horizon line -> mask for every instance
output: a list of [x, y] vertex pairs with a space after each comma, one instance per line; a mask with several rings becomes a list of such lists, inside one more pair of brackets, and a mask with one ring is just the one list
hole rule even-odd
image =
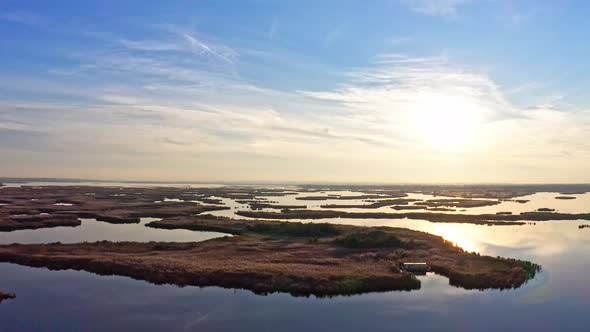
[[239, 185], [287, 185], [310, 186], [322, 185], [357, 186], [367, 185], [374, 186], [410, 186], [447, 185], [464, 186], [483, 185], [487, 186], [496, 185], [524, 186], [571, 185], [581, 186], [590, 185], [590, 183], [566, 182], [550, 182], [544, 183], [522, 182], [425, 182], [368, 182], [310, 181], [271, 181], [267, 180], [253, 181], [218, 181], [180, 180], [165, 181], [159, 180], [127, 180], [105, 179], [97, 179], [50, 177], [0, 177], [0, 183], [39, 182], [81, 182], [118, 183], [157, 184], [184, 184]]

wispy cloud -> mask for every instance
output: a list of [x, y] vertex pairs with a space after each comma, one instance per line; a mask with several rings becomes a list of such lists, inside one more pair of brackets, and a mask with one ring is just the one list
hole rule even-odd
[[161, 35], [163, 32], [165, 37], [160, 39], [138, 40], [123, 39], [119, 40], [119, 44], [126, 49], [137, 51], [164, 52], [174, 52], [189, 53], [197, 56], [208, 57], [225, 62], [232, 65], [236, 60], [238, 56], [238, 52], [234, 49], [223, 44], [206, 41], [198, 36], [198, 33], [175, 26], [166, 25], [164, 26], [157, 26]]
[[49, 19], [43, 16], [33, 13], [22, 11], [17, 11], [11, 12], [0, 13], [0, 20], [8, 21], [10, 22], [27, 25], [34, 26], [43, 26], [49, 24]]
[[[378, 55], [367, 65], [334, 69], [328, 61], [321, 62], [311, 56], [276, 48], [267, 39], [276, 38], [279, 24], [276, 20], [268, 30], [265, 24], [257, 42], [243, 43], [204, 34], [197, 29], [167, 25], [149, 26], [141, 38], [124, 31], [85, 33], [83, 37], [100, 39], [85, 49], [68, 49], [63, 62], [57, 62], [46, 77], [9, 77], [0, 83], [0, 89], [16, 99], [0, 101], [0, 152], [41, 157], [52, 165], [87, 163], [89, 172], [105, 169], [105, 174], [162, 179], [176, 177], [208, 179], [216, 174], [247, 175], [251, 178], [286, 179], [296, 166], [297, 179], [347, 180], [337, 175], [353, 177], [358, 181], [403, 181], [409, 178], [438, 181], [443, 173], [448, 181], [477, 179], [503, 169], [508, 173], [515, 162], [527, 170], [536, 169], [540, 172], [552, 167], [544, 158], [549, 154], [556, 157], [551, 161], [574, 173], [589, 165], [587, 134], [590, 130], [590, 116], [586, 113], [567, 112], [561, 100], [542, 98], [530, 108], [520, 107], [511, 100], [525, 91], [536, 90], [546, 82], [534, 82], [505, 91], [488, 73], [461, 66], [444, 56]], [[425, 142], [424, 136], [443, 141], [456, 131], [475, 132], [481, 140], [465, 151], [443, 153], [431, 142]], [[429, 15], [456, 16], [463, 1], [408, 1], [414, 10]], [[290, 73], [311, 73], [300, 89], [273, 86], [293, 77], [281, 74], [287, 67]], [[323, 36], [326, 45], [346, 37], [344, 28], [336, 25]], [[247, 75], [254, 72], [276, 77], [271, 84]], [[147, 165], [140, 174], [124, 171], [139, 163]], [[445, 131], [445, 123], [476, 123], [475, 127], [455, 126]], [[393, 47], [413, 41], [409, 37], [391, 39]], [[36, 24], [32, 18], [13, 16], [5, 19]], [[20, 169], [17, 159], [1, 169]], [[317, 85], [314, 79], [328, 75], [331, 79]], [[572, 158], [581, 162], [567, 164]]]
[[147, 40], [131, 40], [123, 39], [119, 41], [121, 45], [126, 48], [131, 50], [148, 51], [182, 51], [185, 49], [176, 43], [165, 42], [161, 41]]
[[[443, 57], [416, 58], [397, 54], [387, 54], [377, 57], [372, 66], [350, 71], [348, 80], [335, 89], [326, 91], [303, 91], [302, 95], [322, 101], [334, 103], [340, 109], [339, 114], [332, 115], [333, 120], [343, 116], [374, 134], [378, 134], [389, 142], [399, 142], [393, 150], [397, 156], [407, 155], [414, 159], [419, 155], [437, 154], [436, 141], [444, 142], [459, 132], [468, 143], [477, 142], [473, 146], [457, 154], [457, 158], [469, 158], [469, 165], [491, 171], [488, 155], [494, 156], [494, 165], [508, 169], [519, 164], [530, 171], [532, 165], [537, 166], [536, 175], [554, 168], [581, 169], [568, 163], [574, 158], [581, 162], [590, 156], [589, 146], [578, 144], [585, 141], [583, 132], [590, 129], [590, 118], [587, 113], [569, 112], [561, 107], [537, 106], [533, 108], [523, 108], [512, 103], [505, 92], [487, 75], [452, 65], [450, 61]], [[518, 89], [509, 91], [513, 96], [519, 93]], [[562, 128], [558, 134], [550, 128]], [[449, 151], [439, 158], [449, 158]], [[547, 159], [560, 165], [547, 164]], [[442, 165], [440, 160], [431, 162]]]
[[193, 34], [186, 32], [182, 32], [181, 35], [183, 38], [187, 40], [193, 51], [200, 54], [204, 53], [215, 57], [225, 61], [229, 63], [233, 63], [236, 56], [237, 58], [237, 53], [233, 49], [226, 47], [219, 47], [209, 46], [199, 39]]
[[487, 76], [455, 68], [443, 57], [414, 58], [396, 54], [378, 56], [373, 66], [356, 70], [349, 73], [350, 81], [331, 91], [306, 91], [304, 95], [318, 99], [337, 102], [346, 106], [348, 110], [359, 114], [370, 115], [380, 122], [389, 119], [394, 122], [398, 122], [412, 114], [424, 111], [446, 113], [450, 116], [458, 115], [456, 111], [447, 108], [456, 106], [469, 107], [468, 112], [476, 113], [485, 121], [492, 121], [523, 116], [505, 98], [495, 83]]
[[401, 1], [411, 9], [416, 12], [427, 15], [436, 16], [453, 17], [457, 15], [457, 11], [458, 7], [470, 0], [403, 0]]

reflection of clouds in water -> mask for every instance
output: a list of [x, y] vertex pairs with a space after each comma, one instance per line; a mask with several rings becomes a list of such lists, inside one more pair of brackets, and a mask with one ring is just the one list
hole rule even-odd
[[551, 300], [554, 295], [547, 286], [548, 286], [551, 281], [551, 271], [546, 271], [544, 270], [535, 277], [535, 279], [531, 280], [520, 289], [518, 289], [514, 292], [518, 292], [517, 296], [514, 297], [514, 302], [519, 304], [536, 305], [544, 303], [551, 301]]
[[500, 256], [507, 256], [511, 254], [516, 254], [519, 256], [524, 256], [528, 254], [536, 249], [536, 247], [532, 245], [523, 244], [519, 246], [498, 245], [490, 243], [482, 243], [481, 245], [483, 249], [482, 251], [487, 252], [493, 252]]
[[[576, 195], [577, 199], [573, 200], [558, 200], [554, 198], [560, 193], [545, 193], [547, 192], [514, 198], [519, 200], [522, 199], [529, 201], [526, 203], [519, 203], [511, 201], [503, 201], [498, 205], [470, 208], [454, 208], [456, 211], [429, 211], [424, 209], [407, 211], [398, 211], [393, 209], [389, 206], [368, 209], [360, 208], [329, 208], [329, 210], [348, 212], [365, 212], [369, 213], [374, 212], [396, 213], [411, 212], [424, 212], [474, 214], [495, 214], [498, 212], [511, 212], [516, 214], [535, 211], [540, 208], [552, 208], [562, 213], [585, 213], [590, 212], [590, 194]], [[312, 196], [326, 196], [330, 195], [353, 196], [367, 194], [362, 192], [350, 191], [331, 191], [323, 193], [297, 193], [296, 195], [278, 196], [258, 196], [258, 198], [263, 198], [281, 205], [306, 205], [307, 209], [316, 210], [326, 210], [320, 205], [341, 204], [353, 205], [362, 204], [371, 204], [364, 199], [345, 200], [331, 199], [317, 201], [297, 200], [297, 197]], [[246, 218], [234, 214], [239, 210], [248, 210], [247, 204], [239, 204], [231, 199], [222, 199], [224, 204], [232, 208], [232, 210], [226, 211], [217, 211], [211, 212], [211, 214], [236, 218]], [[447, 198], [451, 197], [409, 193], [406, 198], [425, 200]], [[261, 211], [280, 211], [276, 209], [265, 209]], [[361, 219], [355, 219], [361, 223]], [[381, 199], [371, 199], [377, 201]], [[390, 199], [386, 197], [385, 200]]]
[[[543, 266], [543, 271], [534, 279], [516, 290], [467, 290], [450, 286], [447, 278], [435, 275], [420, 277], [423, 286], [418, 291], [375, 293], [348, 297], [324, 298], [294, 298], [285, 294], [275, 294], [264, 297], [248, 292], [209, 287], [203, 288], [155, 285], [122, 277], [105, 277], [83, 272], [36, 269], [1, 263], [3, 288], [16, 292], [21, 300], [3, 306], [0, 316], [6, 321], [23, 312], [33, 313], [43, 323], [71, 313], [69, 305], [76, 305], [76, 315], [70, 323], [82, 328], [93, 319], [106, 331], [112, 326], [133, 323], [147, 330], [196, 330], [220, 329], [277, 330], [281, 329], [304, 330], [309, 325], [296, 325], [307, 320], [316, 328], [329, 321], [331, 330], [343, 326], [351, 330], [385, 330], [393, 325], [408, 330], [429, 329], [436, 330], [474, 330], [482, 327], [500, 331], [506, 320], [520, 329], [560, 330], [562, 322], [555, 322], [555, 316], [570, 322], [571, 330], [584, 330], [584, 313], [590, 305], [590, 288], [587, 284], [587, 274], [590, 269], [590, 231], [577, 229], [577, 225], [589, 222], [569, 221], [539, 222], [535, 225], [511, 226], [488, 226], [436, 223], [419, 220], [355, 219], [333, 218], [313, 221], [369, 226], [389, 226], [409, 228], [440, 235], [463, 246], [467, 250], [475, 250], [484, 254], [530, 260]], [[115, 225], [90, 221], [81, 227], [67, 228], [73, 242], [79, 242], [81, 238], [75, 233], [84, 229], [85, 236], [99, 238], [106, 234], [124, 238], [131, 236], [148, 238], [144, 232], [158, 231], [158, 239], [173, 237], [174, 231], [148, 229], [140, 225]], [[554, 200], [554, 194], [538, 195], [547, 197], [531, 203], [541, 207], [558, 207], [564, 213], [566, 206], [590, 209], [589, 195], [570, 201]], [[296, 196], [267, 197], [282, 204], [322, 204], [327, 203], [295, 200]], [[229, 199], [222, 199], [228, 206], [245, 208]], [[8, 236], [17, 236], [18, 231], [0, 235], [0, 244]], [[57, 229], [29, 231], [39, 234], [62, 231]], [[233, 216], [235, 210], [209, 212]], [[529, 205], [514, 203], [527, 211], [533, 210]], [[501, 205], [486, 208], [504, 210]], [[196, 232], [185, 231], [188, 236], [195, 236]], [[105, 228], [111, 228], [113, 233], [105, 233]], [[57, 301], [60, 305], [46, 306]], [[349, 203], [341, 200], [334, 203]], [[264, 321], [262, 326], [255, 324]]]
[[[315, 220], [289, 220], [307, 222], [322, 222], [366, 226], [384, 226], [403, 227], [426, 232], [441, 236], [468, 251], [474, 251], [493, 256], [498, 255], [530, 260], [539, 257], [550, 257], [562, 255], [580, 245], [580, 241], [584, 241], [581, 234], [576, 229], [579, 222], [575, 221], [560, 221], [538, 222], [534, 225], [508, 226], [485, 226], [469, 224], [436, 223], [420, 220], [396, 219], [359, 219], [332, 218]], [[530, 201], [526, 203], [505, 201], [498, 205], [475, 208], [468, 208], [466, 212], [458, 212], [472, 214], [501, 212], [506, 211], [517, 213], [533, 211], [543, 207], [554, 208], [563, 213], [587, 213], [590, 206], [590, 194], [576, 195], [577, 200], [556, 200], [557, 193], [537, 193], [530, 195], [516, 198]], [[341, 200], [331, 199], [320, 201], [308, 201], [295, 199], [302, 196], [326, 196], [330, 194], [347, 196], [364, 194], [360, 192], [344, 191], [332, 191], [321, 193], [299, 193], [295, 195], [281, 196], [270, 196], [264, 198], [285, 205], [307, 205], [309, 209], [322, 210], [318, 205], [331, 204], [369, 204], [364, 200]], [[232, 207], [232, 210], [214, 211], [208, 213], [223, 216], [248, 219], [234, 214], [239, 210], [244, 210], [248, 207], [229, 199], [222, 199], [225, 205]], [[395, 212], [388, 206], [376, 209], [329, 209], [334, 210], [368, 212]], [[427, 200], [441, 197], [437, 196], [418, 194], [409, 194], [409, 198], [413, 198]]]
[[573, 200], [559, 200], [554, 198], [561, 195], [559, 193], [551, 192], [541, 192], [530, 195], [513, 198], [516, 200], [529, 200], [525, 203], [521, 203], [510, 201], [504, 201], [497, 205], [467, 209], [466, 213], [475, 214], [482, 214], [509, 211], [514, 213], [518, 213], [534, 211], [540, 208], [550, 208], [555, 209], [559, 212], [564, 213], [585, 213], [590, 212], [590, 194], [569, 195], [577, 198]]
[[[427, 276], [421, 276], [417, 277], [421, 280], [421, 286], [420, 290], [406, 291], [397, 291], [378, 293], [371, 293], [364, 295], [357, 295], [350, 297], [337, 297], [338, 300], [347, 301], [352, 301], [374, 306], [376, 312], [387, 317], [408, 316], [423, 314], [442, 315], [446, 315], [455, 310], [453, 307], [449, 306], [449, 302], [462, 300], [469, 297], [480, 298], [491, 291], [468, 290], [461, 288], [450, 286], [448, 278], [430, 272]], [[330, 299], [321, 299], [324, 301], [333, 301]], [[378, 307], [374, 304], [378, 301]]]
[[578, 221], [546, 221], [536, 223], [536, 225], [508, 226], [486, 226], [464, 225], [440, 225], [441, 230], [431, 229], [434, 233], [444, 236], [446, 227], [453, 229], [455, 233], [460, 233], [463, 238], [470, 239], [481, 252], [490, 255], [506, 255], [515, 256], [525, 259], [530, 259], [534, 257], [548, 257], [563, 254], [574, 249], [578, 249], [584, 240], [576, 230]]
[[196, 328], [200, 327], [205, 324], [212, 320], [213, 317], [221, 313], [223, 315], [224, 312], [228, 313], [227, 307], [225, 304], [220, 306], [203, 313], [199, 311], [194, 312], [186, 323], [184, 329], [186, 331], [192, 331]]
[[219, 237], [226, 236], [226, 234], [215, 232], [199, 232], [179, 229], [177, 230], [166, 230], [147, 227], [144, 225], [152, 221], [161, 220], [158, 218], [141, 218], [140, 224], [112, 224], [104, 222], [99, 222], [93, 219], [82, 219], [82, 226], [72, 227], [65, 227], [45, 228], [33, 230], [21, 230], [10, 232], [0, 233], [0, 244], [20, 243], [24, 244], [29, 243], [45, 243], [58, 242], [67, 243], [90, 242], [106, 240], [111, 241], [128, 241], [147, 242], [152, 241], [175, 242], [189, 242], [202, 241]]
[[[289, 220], [307, 222], [325, 222], [365, 226], [388, 226], [408, 228], [441, 236], [468, 251], [475, 251], [485, 255], [511, 257], [535, 261], [540, 258], [551, 261], [569, 252], [580, 253], [580, 247], [590, 250], [588, 238], [584, 232], [580, 232], [576, 227], [582, 222], [572, 221], [538, 222], [534, 225], [510, 226], [485, 226], [469, 224], [435, 223], [422, 220], [393, 219], [357, 219], [334, 218], [314, 220]], [[196, 241], [221, 236], [182, 230], [157, 230], [142, 226], [151, 219], [145, 217], [140, 225], [114, 225], [100, 222], [84, 221], [81, 227], [69, 228], [62, 227], [30, 231], [18, 231], [0, 235], [0, 243], [20, 242], [25, 243], [58, 241], [71, 242], [104, 240], [165, 241]], [[516, 213], [523, 211], [531, 211], [541, 207], [557, 208], [561, 212], [586, 212], [590, 204], [590, 194], [576, 195], [577, 200], [556, 200], [557, 193], [539, 193], [516, 198], [530, 200], [528, 203], [504, 202], [498, 205], [466, 209], [471, 213], [494, 213], [500, 211], [510, 211]], [[308, 201], [295, 199], [302, 196], [323, 196], [332, 195], [351, 196], [362, 195], [367, 193], [348, 191], [331, 191], [320, 193], [298, 193], [294, 195], [258, 197], [277, 204], [290, 205], [306, 205], [313, 209], [321, 209], [318, 205], [329, 204], [369, 204], [364, 200], [340, 200], [332, 199], [321, 201]], [[230, 210], [211, 211], [205, 214], [248, 219], [234, 214], [236, 211], [248, 209], [248, 204], [239, 204], [233, 199], [214, 197], [220, 199]], [[346, 211], [381, 212], [394, 212], [389, 206], [377, 209], [337, 209]], [[439, 196], [416, 194], [410, 194], [408, 198], [425, 199], [441, 198]]]
[[449, 278], [430, 272], [425, 276], [418, 276], [418, 278], [421, 282], [421, 287], [420, 292], [440, 296], [462, 296], [466, 294], [471, 293], [480, 292], [477, 290], [468, 290], [458, 287], [445, 287], [449, 285]]

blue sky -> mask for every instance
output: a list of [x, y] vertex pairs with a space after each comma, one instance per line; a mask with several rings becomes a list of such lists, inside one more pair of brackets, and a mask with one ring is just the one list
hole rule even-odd
[[3, 176], [42, 176], [129, 179], [232, 181], [440, 182], [589, 182], [586, 170], [590, 164], [588, 96], [586, 92], [590, 75], [587, 13], [590, 5], [584, 1], [410, 0], [363, 1], [25, 1], [0, 1], [0, 152], [5, 158], [0, 167]]

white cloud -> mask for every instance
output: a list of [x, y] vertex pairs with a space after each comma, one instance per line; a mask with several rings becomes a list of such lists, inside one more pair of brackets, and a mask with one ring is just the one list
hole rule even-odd
[[164, 32], [166, 37], [161, 39], [139, 40], [120, 39], [119, 44], [127, 49], [137, 51], [164, 52], [175, 52], [190, 53], [197, 56], [208, 57], [225, 62], [232, 65], [238, 57], [238, 52], [232, 48], [222, 44], [206, 41], [202, 38], [199, 38], [196, 32], [174, 26], [160, 27], [160, 33]]
[[469, 1], [470, 0], [402, 0], [404, 4], [408, 6], [412, 10], [422, 14], [434, 16], [439, 16], [452, 17], [457, 15], [457, 8], [461, 5]]
[[[386, 136], [391, 136], [391, 132], [395, 133], [396, 138], [402, 138], [408, 141], [416, 141], [417, 129], [429, 121], [439, 120], [459, 122], [469, 120], [484, 123], [515, 118], [520, 118], [525, 116], [506, 100], [496, 84], [485, 75], [465, 71], [449, 65], [445, 59], [437, 57], [427, 58], [412, 58], [399, 55], [382, 55], [373, 66], [356, 70], [349, 74], [350, 81], [331, 91], [307, 91], [302, 94], [315, 99], [335, 102], [342, 107], [344, 112], [371, 130], [380, 132]], [[434, 128], [424, 128], [429, 131]]]
[[237, 55], [235, 51], [231, 48], [218, 46], [219, 47], [211, 46], [207, 45], [201, 40], [197, 38], [193, 33], [183, 32], [179, 34], [186, 40], [187, 40], [193, 51], [197, 53], [205, 53], [223, 60], [229, 63], [233, 63]]
[[[71, 55], [79, 65], [75, 68], [55, 69], [50, 79], [9, 78], [0, 87], [21, 94], [41, 91], [49, 97], [36, 101], [0, 103], [0, 129], [4, 129], [0, 152], [13, 156], [30, 153], [56, 168], [71, 171], [73, 176], [136, 177], [167, 179], [236, 180], [260, 179], [267, 180], [376, 181], [385, 182], [432, 181], [549, 181], [559, 171], [564, 178], [584, 179], [584, 169], [590, 167], [590, 148], [586, 142], [590, 124], [588, 113], [565, 112], [558, 106], [525, 109], [511, 102], [509, 98], [533, 87], [536, 83], [506, 92], [487, 74], [456, 66], [446, 57], [413, 57], [401, 54], [383, 54], [369, 65], [337, 73], [340, 83], [329, 88], [305, 91], [280, 90], [258, 85], [240, 76], [239, 66], [247, 59], [266, 66], [261, 70], [277, 70], [289, 65], [299, 71], [330, 72], [329, 66], [310, 66], [308, 58], [269, 49], [239, 49], [190, 30], [169, 27], [147, 39], [112, 38], [110, 47], [81, 51]], [[455, 3], [428, 11], [436, 15], [453, 15], [459, 2]], [[1, 172], [21, 171], [19, 158], [0, 167]], [[66, 169], [65, 161], [84, 164], [79, 170]], [[42, 139], [31, 130], [42, 131]]]
[[[581, 174], [583, 167], [590, 166], [590, 145], [584, 137], [590, 129], [590, 117], [588, 112], [569, 111], [559, 107], [538, 106], [533, 108], [520, 107], [510, 102], [497, 84], [487, 75], [459, 68], [450, 64], [448, 60], [440, 57], [415, 58], [395, 54], [379, 56], [373, 65], [353, 71], [349, 75], [349, 81], [332, 90], [324, 91], [305, 91], [300, 93], [310, 98], [334, 103], [340, 110], [339, 114], [331, 117], [337, 118], [343, 115], [367, 132], [377, 133], [389, 140], [402, 143], [391, 151], [397, 156], [415, 164], [417, 160], [427, 161], [433, 174], [451, 174], [461, 181], [461, 174], [453, 174], [455, 170], [445, 168], [444, 164], [455, 165], [461, 159], [462, 176], [477, 177], [486, 181], [498, 181], [503, 178], [508, 178], [512, 181], [560, 181], [575, 181], [585, 177]], [[571, 170], [567, 177], [563, 172], [564, 168]]]

